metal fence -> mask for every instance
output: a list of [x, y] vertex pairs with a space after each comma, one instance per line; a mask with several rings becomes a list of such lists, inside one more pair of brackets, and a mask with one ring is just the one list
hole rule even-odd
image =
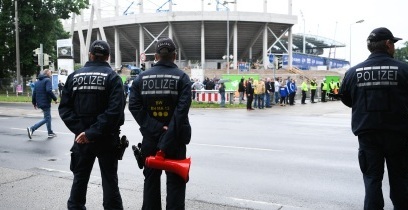
[[16, 79], [14, 78], [0, 78], [0, 95], [22, 95], [31, 96], [32, 92], [30, 85], [30, 81], [34, 83], [35, 83], [35, 79], [31, 78], [32, 77], [29, 77], [25, 78], [21, 78], [23, 82], [18, 83]]

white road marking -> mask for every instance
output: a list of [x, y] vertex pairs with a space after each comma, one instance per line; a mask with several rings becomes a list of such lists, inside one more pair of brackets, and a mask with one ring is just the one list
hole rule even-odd
[[[59, 132], [54, 132], [57, 134], [69, 135], [73, 135], [73, 133]], [[21, 128], [9, 128], [15, 130], [20, 130], [25, 131], [28, 129], [24, 128], [25, 129]], [[41, 132], [46, 133], [49, 131], [39, 130], [34, 131], [37, 132]]]
[[235, 201], [249, 203], [258, 204], [267, 205], [283, 207], [296, 208], [301, 209], [300, 207], [285, 205], [277, 203], [274, 203], [262, 201], [251, 200], [238, 198], [232, 197], [226, 197]]
[[0, 117], [0, 120], [6, 120], [10, 118], [4, 117]]
[[73, 173], [69, 171], [57, 170], [58, 169], [44, 168], [41, 167], [37, 169], [44, 170], [50, 172], [56, 172], [68, 174], [72, 174]]
[[237, 149], [254, 150], [263, 151], [280, 152], [284, 152], [284, 150], [269, 149], [263, 148], [244, 147], [236, 146], [217, 145], [211, 144], [205, 144], [193, 143], [189, 144], [192, 145], [207, 146], [214, 147], [229, 148], [233, 149]]
[[[37, 169], [44, 170], [50, 172], [57, 172], [67, 174], [72, 174], [72, 172], [70, 171], [56, 170], [58, 169], [45, 168], [41, 167]], [[90, 177], [96, 178], [99, 179], [102, 177], [92, 175]]]

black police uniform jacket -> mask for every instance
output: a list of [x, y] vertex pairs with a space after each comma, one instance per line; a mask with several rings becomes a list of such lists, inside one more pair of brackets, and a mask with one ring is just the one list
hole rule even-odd
[[[182, 71], [172, 62], [159, 61], [150, 69], [141, 73], [133, 82], [131, 87], [129, 99], [129, 109], [135, 119], [140, 127], [140, 131], [143, 136], [155, 139], [159, 139], [157, 148], [165, 152], [176, 145], [185, 144], [189, 144], [191, 137], [191, 127], [189, 121], [188, 114], [191, 103], [191, 91], [190, 78], [186, 73]], [[168, 126], [168, 130], [164, 132], [162, 126]]]
[[359, 135], [366, 132], [386, 130], [387, 131], [394, 131], [398, 133], [408, 135], [408, 65], [402, 62], [396, 60], [391, 56], [384, 52], [375, 52], [370, 55], [367, 60], [349, 69], [346, 73], [340, 89], [341, 100], [347, 106], [352, 108], [352, 130], [355, 135]]
[[88, 61], [85, 66], [69, 75], [63, 88], [61, 100], [59, 107], [59, 113], [61, 118], [69, 129], [72, 132], [77, 136], [82, 132], [84, 132], [89, 141], [97, 142], [101, 142], [105, 140], [112, 140], [113, 137], [118, 137], [120, 127], [124, 122], [124, 111], [125, 101], [123, 89], [123, 82], [116, 72], [113, 71], [107, 62], [95, 61]]

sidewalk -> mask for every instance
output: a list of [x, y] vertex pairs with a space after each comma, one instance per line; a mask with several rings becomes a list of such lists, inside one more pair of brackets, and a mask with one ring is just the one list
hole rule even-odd
[[[44, 209], [49, 210], [66, 209], [66, 205], [72, 184], [72, 176], [61, 177], [46, 175], [33, 171], [23, 171], [5, 168], [0, 167], [0, 175], [1, 179], [0, 184], [0, 209], [4, 210], [17, 209], [21, 210], [25, 209], [36, 210]], [[142, 203], [142, 188], [135, 190], [136, 183], [121, 183], [122, 180], [119, 180], [121, 186], [120, 190], [123, 202], [124, 209], [133, 209], [131, 210], [141, 209]], [[102, 186], [98, 183], [92, 181], [88, 184], [87, 203], [87, 209], [103, 209], [102, 202]], [[237, 210], [243, 208], [213, 204], [196, 200], [186, 200], [186, 209], [191, 209], [226, 210]], [[164, 200], [162, 205], [165, 205]]]

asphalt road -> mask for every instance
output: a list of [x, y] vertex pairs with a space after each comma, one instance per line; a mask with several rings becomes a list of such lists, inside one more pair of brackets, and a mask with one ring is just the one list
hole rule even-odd
[[[191, 109], [190, 118], [193, 130], [192, 138], [187, 154], [192, 160], [186, 198], [188, 209], [348, 209], [363, 209], [364, 187], [357, 157], [358, 145], [357, 139], [350, 131], [350, 109], [335, 100], [331, 102], [281, 107], [277, 105], [270, 109], [248, 111], [244, 109]], [[35, 132], [32, 141], [27, 138], [26, 127], [32, 125], [41, 119], [42, 113], [28, 104], [0, 103], [0, 167], [28, 173], [40, 174], [45, 177], [66, 179], [68, 183], [72, 182], [72, 174], [69, 170], [70, 150], [74, 137], [65, 126], [58, 116], [56, 104], [52, 108], [52, 125], [57, 137], [53, 139], [47, 139], [45, 125]], [[126, 210], [140, 208], [143, 179], [142, 172], [138, 168], [131, 149], [128, 148], [123, 159], [119, 164], [119, 180]], [[126, 108], [126, 121], [122, 129], [123, 134], [127, 135], [131, 145], [137, 144], [141, 139], [137, 124]], [[64, 209], [70, 185], [64, 185], [58, 192], [61, 204], [57, 203], [55, 209]], [[392, 209], [392, 204], [388, 197], [389, 191], [387, 174], [385, 174], [383, 187], [385, 199], [385, 209]], [[99, 164], [95, 164], [90, 184], [99, 186], [100, 182]], [[14, 199], [1, 196], [1, 203], [13, 206]], [[87, 198], [91, 205], [101, 208], [101, 203], [91, 198]], [[163, 200], [165, 194], [165, 175], [162, 179]]]

